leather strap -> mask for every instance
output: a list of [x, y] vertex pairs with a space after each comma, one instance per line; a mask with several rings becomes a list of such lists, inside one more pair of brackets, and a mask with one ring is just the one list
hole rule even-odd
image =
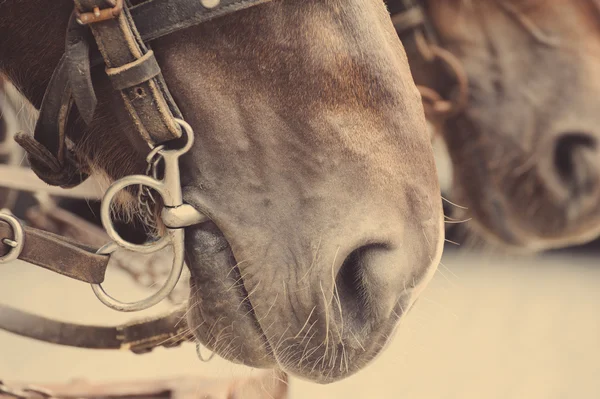
[[[33, 206], [26, 211], [25, 217], [31, 226], [63, 236], [72, 238], [94, 247], [99, 247], [110, 241], [108, 234], [99, 226], [63, 208], [48, 203], [43, 206]], [[143, 256], [127, 251], [116, 251], [111, 254], [110, 268], [115, 268], [129, 276], [135, 283], [146, 288], [153, 289], [156, 281], [166, 279], [170, 272], [172, 260], [170, 251], [162, 250]], [[182, 275], [182, 280], [167, 297], [171, 303], [182, 303], [189, 295], [189, 285], [183, 282], [190, 278]]]
[[97, 101], [91, 77], [91, 68], [90, 61], [91, 51], [90, 44], [93, 40], [91, 33], [87, 27], [78, 23], [75, 13], [72, 13], [67, 31], [65, 47], [66, 62], [68, 69], [68, 79], [74, 101], [77, 106], [79, 113], [88, 125], [92, 122]]
[[73, 14], [67, 28], [66, 51], [60, 60], [46, 89], [33, 137], [27, 134], [19, 133], [15, 135], [15, 140], [26, 150], [30, 167], [38, 177], [49, 185], [70, 188], [78, 185], [87, 179], [88, 175], [82, 165], [66, 147], [66, 127], [73, 102], [77, 102], [78, 109], [86, 123], [92, 120], [97, 101], [92, 84], [89, 60], [90, 56], [89, 41], [89, 32], [82, 26], [77, 23]]
[[384, 0], [397, 33], [405, 49], [413, 77], [416, 82], [420, 82], [423, 78], [437, 73], [437, 70], [431, 68], [431, 60], [426, 58], [422, 50], [423, 43], [418, 41], [423, 38], [429, 43], [435, 44], [437, 40], [433, 29], [428, 21], [426, 16], [425, 3], [423, 0]]
[[51, 78], [50, 82], [46, 89], [33, 137], [23, 133], [16, 134], [15, 139], [27, 152], [29, 162], [32, 169], [40, 179], [49, 184], [68, 188], [76, 186], [87, 179], [88, 174], [84, 172], [75, 155], [66, 148], [66, 122], [72, 107], [71, 89], [68, 83], [68, 74], [66, 58], [64, 54]]
[[5, 399], [132, 399], [239, 399], [285, 399], [289, 398], [289, 379], [285, 372], [278, 370], [257, 370], [247, 376], [239, 376], [212, 378], [205, 375], [194, 375], [179, 377], [138, 379], [114, 381], [94, 382], [79, 378], [65, 383], [35, 383], [20, 381], [0, 381], [0, 398]]
[[149, 0], [132, 7], [130, 11], [141, 38], [146, 42], [151, 41], [179, 30], [185, 29], [213, 19], [271, 1], [272, 0], [222, 0], [215, 7], [209, 8], [202, 5], [203, 2], [199, 0]]
[[437, 41], [434, 29], [429, 22], [426, 15], [424, 1], [420, 0], [383, 0], [387, 7], [396, 30], [404, 45], [406, 40], [413, 41], [415, 31], [422, 30], [426, 35], [428, 40], [434, 43]]
[[152, 79], [161, 73], [160, 68], [151, 49], [147, 53], [137, 60], [123, 66], [114, 68], [107, 68], [106, 72], [113, 86], [117, 90], [123, 90], [143, 84], [143, 83]]
[[461, 62], [454, 54], [443, 48], [440, 38], [435, 28], [428, 18], [427, 0], [384, 0], [391, 14], [391, 18], [407, 54], [409, 63], [413, 78], [421, 94], [426, 117], [433, 126], [434, 135], [441, 130], [448, 119], [455, 116], [464, 110], [469, 100], [469, 86], [468, 77]]
[[[101, 284], [103, 280], [110, 256], [96, 254], [94, 249], [70, 239], [40, 230], [24, 226], [24, 246], [19, 256], [21, 260], [69, 277], [91, 284]], [[3, 243], [3, 239], [15, 239], [12, 227], [4, 221], [0, 221], [0, 256], [6, 255], [12, 248]]]
[[[119, 89], [124, 104], [139, 134], [152, 146], [179, 138], [182, 133], [174, 117], [181, 118], [181, 114], [168, 92], [160, 71], [147, 80], [137, 79], [138, 83]], [[98, 22], [91, 23], [90, 26], [98, 47], [107, 67], [114, 72], [121, 70], [136, 70], [135, 66], [144, 55], [148, 53], [148, 49], [140, 37], [126, 5], [122, 10], [117, 17]], [[94, 12], [94, 9], [109, 9], [114, 7], [115, 3], [110, 0], [75, 0], [75, 4], [79, 13]]]
[[88, 349], [126, 349], [138, 354], [146, 353], [157, 347], [173, 347], [194, 339], [185, 320], [185, 305], [163, 316], [145, 319], [111, 327], [85, 325], [63, 322], [40, 316], [0, 304], [0, 329], [9, 332], [37, 340], [55, 344]]
[[[91, 78], [91, 68], [96, 65], [105, 64], [114, 86], [120, 92], [129, 115], [140, 135], [152, 146], [179, 137], [182, 133], [172, 117], [181, 118], [181, 114], [168, 89], [153, 55], [145, 43], [179, 30], [271, 0], [222, 0], [213, 8], [204, 7], [201, 0], [149, 0], [129, 9], [126, 4], [116, 18], [90, 24], [98, 46], [90, 46], [88, 27], [78, 24], [76, 14], [72, 15], [67, 31], [66, 53], [56, 69], [51, 83], [47, 88], [33, 137], [21, 133], [14, 138], [26, 149], [32, 169], [46, 183], [67, 188], [76, 186], [88, 178], [81, 163], [66, 148], [66, 127], [73, 100], [86, 123], [91, 124], [97, 102]], [[111, 0], [75, 0], [79, 12], [91, 11], [95, 8], [106, 10], [114, 6]]]

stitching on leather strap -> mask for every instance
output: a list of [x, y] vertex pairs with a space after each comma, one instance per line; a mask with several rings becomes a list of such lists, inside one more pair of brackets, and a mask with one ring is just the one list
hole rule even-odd
[[106, 72], [110, 79], [114, 88], [120, 90], [138, 85], [151, 79], [158, 75], [160, 72], [160, 68], [155, 58], [152, 50], [150, 50], [140, 58], [132, 62], [119, 67], [111, 68], [107, 68]]

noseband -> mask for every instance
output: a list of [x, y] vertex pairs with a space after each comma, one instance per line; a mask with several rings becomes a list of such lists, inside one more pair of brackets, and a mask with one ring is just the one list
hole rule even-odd
[[[75, 5], [66, 34], [65, 52], [54, 72], [46, 90], [33, 136], [18, 134], [15, 138], [27, 152], [30, 165], [35, 174], [48, 184], [65, 188], [77, 186], [88, 177], [87, 168], [67, 146], [67, 125], [74, 104], [85, 123], [92, 124], [96, 103], [96, 97], [90, 73], [95, 66], [105, 65], [106, 74], [123, 101], [128, 115], [137, 132], [149, 146], [147, 175], [128, 176], [114, 182], [105, 193], [101, 205], [102, 224], [112, 241], [96, 251], [84, 245], [59, 236], [23, 225], [9, 212], [0, 212], [0, 238], [0, 257], [0, 264], [19, 259], [90, 284], [98, 299], [107, 306], [118, 311], [129, 312], [146, 309], [160, 302], [170, 294], [179, 280], [184, 264], [184, 227], [204, 222], [209, 218], [183, 202], [178, 159], [191, 148], [194, 138], [192, 128], [185, 122], [166, 85], [158, 63], [149, 45], [154, 40], [180, 30], [269, 1], [265, 0], [146, 0], [132, 7], [127, 0], [74, 0]], [[65, 345], [93, 348], [126, 348], [136, 352], [143, 352], [159, 345], [170, 346], [191, 338], [176, 326], [184, 312], [179, 309], [162, 318], [110, 328], [61, 323], [0, 305], [0, 328], [33, 338]], [[154, 252], [172, 245], [174, 254], [172, 268], [164, 285], [147, 299], [130, 303], [120, 301], [107, 294], [101, 285], [111, 254], [120, 248], [142, 253]], [[141, 202], [154, 201], [150, 189], [160, 194], [163, 206], [161, 218], [168, 231], [161, 239], [141, 245], [133, 244], [119, 236], [111, 218], [111, 207], [117, 194], [128, 186], [139, 186]], [[161, 160], [164, 166], [161, 176], [158, 166]]]

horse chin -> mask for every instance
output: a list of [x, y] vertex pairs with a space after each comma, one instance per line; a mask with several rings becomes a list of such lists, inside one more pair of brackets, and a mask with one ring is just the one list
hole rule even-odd
[[[518, 206], [523, 204], [512, 204], [509, 198], [503, 198], [499, 195], [492, 195], [487, 203], [471, 203], [466, 206], [469, 210], [469, 215], [461, 215], [459, 219], [465, 219], [470, 216], [467, 228], [470, 234], [483, 239], [488, 249], [495, 247], [500, 250], [514, 254], [526, 255], [553, 249], [584, 244], [594, 239], [600, 235], [600, 220], [592, 214], [586, 218], [580, 217], [572, 220], [568, 219], [569, 207], [564, 206], [548, 209], [542, 208], [539, 215], [550, 215], [546, 217], [534, 215], [530, 218], [518, 215], [531, 213], [527, 210], [515, 211], [512, 206]], [[583, 223], [585, 219], [596, 221], [595, 223]], [[488, 193], [494, 190], [489, 188]], [[464, 199], [460, 204], [465, 204]], [[555, 224], [556, 220], [561, 222]]]
[[256, 318], [235, 259], [228, 242], [213, 222], [208, 222], [186, 229], [186, 262], [191, 272], [190, 285], [189, 312], [187, 312], [188, 324], [198, 341], [224, 358], [233, 362], [260, 368], [274, 368], [276, 363], [263, 332]]
[[333, 339], [329, 342], [324, 342], [314, 348], [307, 350], [306, 342], [301, 345], [292, 347], [297, 351], [281, 351], [277, 356], [281, 369], [300, 379], [320, 384], [329, 384], [343, 380], [357, 373], [381, 354], [391, 342], [397, 329], [400, 324], [399, 320], [403, 314], [403, 309], [407, 310], [411, 306], [405, 303], [397, 306], [393, 316], [371, 333], [368, 341], [356, 346], [356, 338], [344, 338], [335, 343]]
[[[186, 228], [186, 261], [191, 273], [189, 307], [187, 314], [187, 322], [197, 341], [223, 358], [233, 362], [256, 368], [280, 369], [299, 378], [322, 384], [338, 381], [356, 373], [381, 353], [391, 340], [403, 314], [411, 308], [417, 295], [408, 290], [397, 302], [388, 317], [369, 327], [369, 339], [360, 341], [357, 337], [342, 330], [336, 330], [338, 340], [322, 341], [314, 334], [299, 342], [289, 337], [285, 338], [284, 321], [270, 326], [261, 325], [251, 303], [253, 296], [265, 295], [265, 291], [257, 293], [247, 291], [235, 257], [226, 238], [212, 221]], [[331, 326], [321, 325], [313, 326], [317, 330], [335, 329]]]

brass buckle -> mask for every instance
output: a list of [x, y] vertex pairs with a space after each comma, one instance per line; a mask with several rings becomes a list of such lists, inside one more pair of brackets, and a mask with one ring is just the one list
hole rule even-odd
[[84, 25], [104, 21], [118, 17], [122, 11], [123, 7], [123, 0], [116, 0], [115, 6], [111, 8], [101, 9], [95, 6], [92, 12], [79, 13], [81, 12], [76, 11], [76, 19], [79, 24]]

